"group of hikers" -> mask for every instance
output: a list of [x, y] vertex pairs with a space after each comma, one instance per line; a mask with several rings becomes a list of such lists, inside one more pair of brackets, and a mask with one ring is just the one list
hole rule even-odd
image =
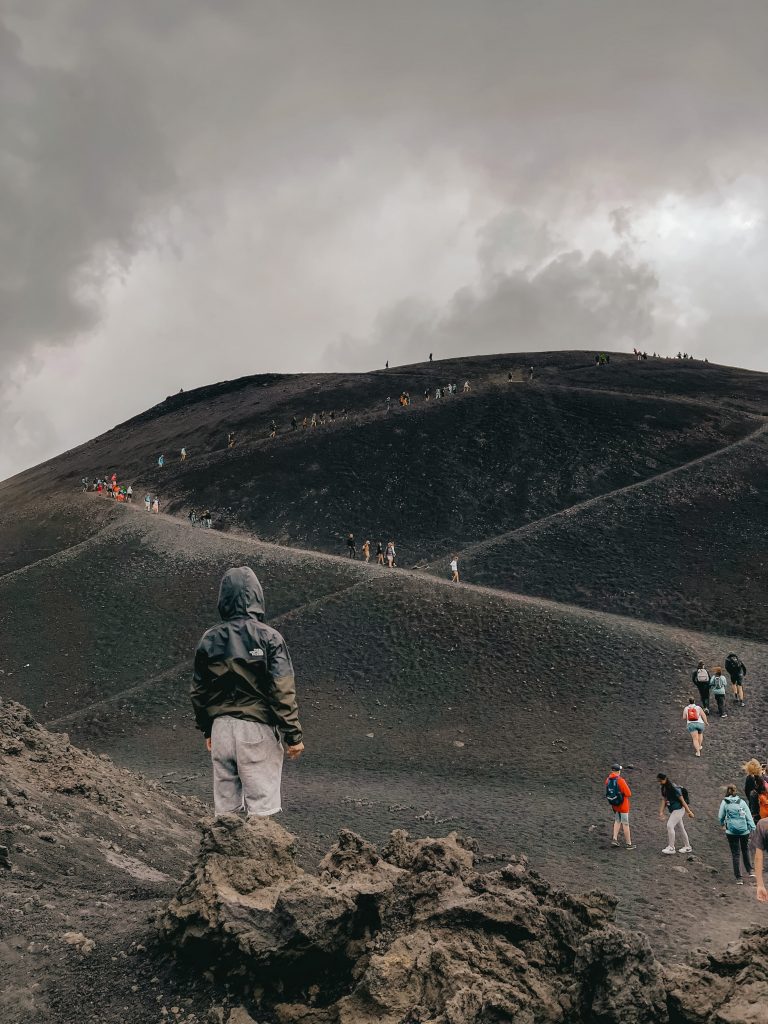
[[[374, 557], [377, 564], [393, 568], [397, 565], [396, 560], [397, 556], [394, 540], [389, 540], [385, 546], [378, 540]], [[347, 554], [350, 559], [357, 559], [357, 545], [354, 534], [350, 532], [346, 539]], [[454, 554], [451, 558], [449, 565], [451, 577], [451, 582], [459, 583], [458, 555]], [[371, 541], [367, 538], [363, 543], [361, 548], [362, 560], [367, 563], [371, 561]]]
[[[723, 829], [730, 850], [735, 883], [743, 886], [742, 865], [749, 877], [756, 880], [758, 901], [767, 902], [764, 854], [768, 849], [768, 766], [754, 757], [741, 767], [746, 774], [744, 782], [744, 797], [740, 797], [736, 785], [727, 785], [717, 813], [717, 821]], [[660, 791], [659, 818], [666, 822], [667, 844], [661, 851], [663, 855], [692, 854], [691, 842], [685, 826], [685, 818], [694, 819], [695, 814], [690, 805], [690, 797], [686, 786], [675, 784], [664, 771], [657, 774]], [[632, 791], [622, 775], [623, 767], [618, 762], [613, 764], [605, 783], [605, 794], [614, 818], [611, 846], [619, 847], [619, 834], [623, 834], [626, 850], [636, 850], [636, 845], [632, 843], [629, 816]], [[682, 845], [677, 847], [678, 835]]]
[[[764, 854], [768, 847], [768, 766], [751, 757], [741, 768], [746, 774], [744, 782], [744, 798], [740, 797], [736, 785], [729, 784], [721, 801], [717, 818], [724, 831], [730, 850], [736, 884], [743, 885], [741, 864], [749, 876], [756, 879], [758, 901], [768, 902], [764, 873]], [[692, 696], [683, 710], [683, 720], [691, 737], [695, 756], [701, 757], [711, 699], [714, 698], [720, 718], [727, 718], [726, 697], [729, 682], [719, 665], [709, 672], [702, 660], [692, 674], [692, 679], [699, 692], [700, 705]], [[672, 782], [666, 773], [661, 772], [656, 776], [660, 787], [659, 817], [664, 820], [666, 816], [667, 844], [661, 851], [663, 855], [687, 854], [693, 851], [685, 825], [685, 818], [695, 818], [686, 787]], [[618, 847], [621, 833], [627, 850], [634, 850], [629, 821], [631, 789], [622, 775], [623, 767], [617, 761], [605, 781], [605, 795], [613, 813], [612, 846]], [[740, 657], [734, 652], [729, 652], [724, 662], [730, 681], [733, 706], [745, 707], [744, 686], [747, 669]], [[676, 846], [678, 834], [683, 845]]]
[[[82, 491], [109, 495], [116, 501], [131, 504], [133, 500], [133, 489], [131, 484], [125, 485], [118, 482], [116, 472], [102, 478], [97, 478], [92, 481], [88, 477], [81, 478]], [[159, 496], [147, 493], [144, 498], [145, 511], [157, 514], [159, 510]]]
[[107, 494], [115, 500], [120, 502], [131, 503], [133, 499], [133, 489], [131, 485], [119, 484], [116, 473], [112, 473], [111, 475], [107, 475], [103, 478], [96, 478], [93, 480], [87, 477], [80, 478], [83, 492], [92, 492], [100, 494]]
[[[726, 708], [726, 696], [728, 681], [721, 666], [715, 666], [711, 674], [703, 661], [699, 661], [697, 668], [692, 672], [692, 680], [698, 691], [701, 704], [697, 704], [695, 697], [691, 697], [683, 711], [683, 720], [691, 738], [695, 756], [701, 757], [705, 730], [709, 723], [710, 701], [714, 698], [720, 718], [729, 717]], [[744, 685], [747, 669], [742, 660], [733, 652], [729, 652], [724, 663], [730, 679], [733, 701], [735, 705], [742, 707], [746, 705], [744, 694]]]
[[[396, 567], [397, 554], [394, 540], [389, 540], [385, 547], [380, 540], [376, 545], [375, 560], [377, 564], [392, 568]], [[357, 559], [357, 546], [354, 534], [350, 532], [347, 537], [346, 545], [348, 558]], [[368, 563], [371, 559], [371, 541], [366, 538], [361, 548], [362, 560]]]

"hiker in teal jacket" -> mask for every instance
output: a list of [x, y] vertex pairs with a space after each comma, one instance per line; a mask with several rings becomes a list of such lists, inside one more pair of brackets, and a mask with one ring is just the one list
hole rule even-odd
[[755, 875], [750, 860], [748, 844], [751, 833], [755, 830], [755, 823], [748, 805], [738, 794], [735, 785], [729, 785], [726, 790], [726, 795], [721, 803], [718, 816], [719, 823], [725, 827], [725, 831], [731, 852], [735, 878], [737, 884], [743, 884], [740, 869], [740, 856], [749, 875]]

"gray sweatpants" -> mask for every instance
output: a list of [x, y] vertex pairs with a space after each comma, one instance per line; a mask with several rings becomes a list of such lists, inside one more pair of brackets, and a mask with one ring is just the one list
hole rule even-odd
[[216, 816], [245, 810], [248, 816], [266, 817], [281, 812], [281, 779], [283, 760], [283, 747], [273, 727], [254, 721], [225, 715], [214, 718], [211, 735], [214, 788], [214, 803]]

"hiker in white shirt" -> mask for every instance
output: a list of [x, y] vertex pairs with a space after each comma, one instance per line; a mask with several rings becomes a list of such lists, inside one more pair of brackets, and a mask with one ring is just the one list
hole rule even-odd
[[451, 578], [451, 582], [459, 583], [458, 557], [454, 555], [451, 560], [450, 564]]
[[686, 724], [687, 730], [691, 736], [694, 749], [695, 756], [700, 757], [702, 751], [704, 730], [708, 722], [707, 713], [697, 704], [692, 696], [683, 711], [683, 720]]

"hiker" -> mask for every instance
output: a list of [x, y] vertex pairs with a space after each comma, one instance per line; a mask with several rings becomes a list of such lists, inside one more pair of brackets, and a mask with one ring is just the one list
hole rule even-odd
[[206, 509], [203, 513], [201, 518], [204, 528], [211, 529], [212, 523], [212, 518], [210, 510]]
[[389, 361], [387, 360], [385, 364], [385, 369], [389, 370]]
[[303, 431], [307, 429], [308, 421], [306, 414], [303, 418], [301, 426]]
[[231, 431], [227, 435], [227, 449], [233, 449], [236, 444], [235, 433]]
[[296, 416], [294, 415], [291, 419], [291, 429], [294, 433], [298, 428], [298, 422]]
[[467, 379], [464, 383], [463, 388], [463, 392], [465, 393], [469, 393], [471, 389], [470, 387], [470, 383]]
[[755, 822], [768, 817], [768, 781], [765, 776], [765, 769], [757, 758], [753, 758], [741, 767], [746, 773], [744, 785], [745, 797]]
[[618, 763], [613, 763], [611, 772], [605, 782], [605, 794], [614, 815], [613, 831], [611, 844], [614, 848], [619, 846], [619, 830], [623, 831], [626, 849], [634, 850], [631, 840], [629, 817], [631, 790], [627, 783], [621, 776], [622, 766]]
[[433, 361], [433, 354], [434, 353], [430, 352], [429, 357], [429, 362], [432, 363]]
[[164, 465], [164, 455], [161, 454], [158, 458], [158, 465], [161, 469]]
[[450, 564], [451, 578], [451, 582], [459, 583], [458, 556], [453, 554]]
[[206, 748], [212, 756], [215, 816], [244, 811], [247, 817], [268, 817], [281, 811], [281, 778], [284, 753], [293, 760], [305, 750], [298, 715], [293, 668], [285, 641], [279, 632], [265, 624], [265, 608], [262, 588], [251, 568], [244, 566], [227, 570], [221, 582], [217, 609], [223, 621], [205, 632], [195, 652], [193, 684], [190, 693], [197, 726], [203, 732]]
[[424, 398], [426, 402], [428, 402], [430, 397], [430, 392], [429, 388], [425, 388], [424, 393]]
[[726, 794], [720, 805], [718, 817], [719, 824], [725, 826], [725, 832], [731, 853], [734, 873], [737, 884], [743, 884], [740, 869], [740, 859], [743, 860], [744, 866], [748, 874], [754, 875], [750, 861], [748, 845], [750, 835], [756, 826], [749, 808], [745, 801], [738, 796], [736, 786], [728, 785], [726, 789]]
[[191, 509], [188, 513], [187, 517], [191, 525], [194, 526], [197, 521], [197, 516], [195, 510]]
[[364, 560], [367, 564], [370, 560], [370, 540], [365, 540], [362, 548], [362, 552]]
[[708, 723], [707, 713], [699, 706], [695, 702], [695, 698], [691, 697], [687, 705], [683, 710], [683, 720], [686, 722], [687, 730], [691, 736], [695, 756], [700, 757], [702, 749], [704, 728]]
[[513, 382], [513, 375], [511, 371], [509, 371], [508, 374], [507, 379], [509, 383]]
[[355, 541], [353, 533], [349, 533], [347, 540], [348, 555], [352, 560], [357, 558]]
[[187, 457], [187, 452], [185, 447], [182, 447], [180, 453], [180, 458], [182, 462], [186, 461]]
[[761, 819], [752, 833], [750, 848], [754, 858], [753, 869], [757, 885], [756, 898], [761, 902], [768, 903], [768, 892], [766, 888], [764, 870], [765, 854], [768, 849], [768, 819]]
[[385, 555], [386, 559], [386, 565], [391, 568], [395, 566], [396, 553], [395, 548], [394, 541], [390, 539], [387, 543]]
[[376, 563], [379, 565], [384, 565], [385, 560], [383, 547], [381, 541], [377, 541], [376, 558]]
[[703, 661], [699, 661], [698, 665], [692, 674], [692, 679], [698, 690], [702, 705], [705, 711], [709, 712], [710, 708], [709, 704], [710, 694], [710, 674], [705, 666]]
[[159, 500], [158, 496], [155, 496], [152, 501], [152, 507], [151, 509], [152, 513], [157, 514], [159, 513]]
[[727, 681], [726, 677], [723, 673], [722, 667], [716, 666], [710, 679], [709, 686], [711, 695], [714, 696], [718, 712], [719, 717], [728, 717], [725, 707], [725, 698], [727, 685]]
[[534, 367], [531, 365], [529, 368], [529, 381], [533, 381], [534, 377]]
[[276, 437], [277, 431], [277, 425], [274, 419], [273, 419], [270, 426], [270, 432], [269, 436], [272, 440]]
[[132, 503], [133, 493], [132, 485], [129, 484], [125, 493], [127, 503]]
[[313, 413], [311, 418], [310, 427], [311, 429], [315, 429], [317, 426], [317, 414]]
[[659, 817], [663, 822], [665, 808], [668, 812], [667, 825], [668, 845], [661, 852], [667, 855], [676, 854], [675, 837], [676, 829], [679, 828], [683, 841], [683, 845], [680, 849], [679, 853], [691, 853], [692, 849], [688, 835], [684, 826], [683, 819], [686, 814], [691, 818], [695, 816], [688, 804], [688, 794], [685, 788], [674, 785], [665, 773], [659, 773], [657, 777], [661, 790], [661, 802], [659, 810]]
[[735, 703], [745, 706], [744, 691], [743, 687], [744, 683], [744, 679], [747, 673], [746, 667], [739, 657], [733, 652], [730, 652], [725, 659], [725, 668], [731, 678], [733, 697]]
[[145, 506], [145, 510], [148, 514], [151, 510], [151, 506], [152, 500], [150, 495], [146, 494], [144, 500]]

